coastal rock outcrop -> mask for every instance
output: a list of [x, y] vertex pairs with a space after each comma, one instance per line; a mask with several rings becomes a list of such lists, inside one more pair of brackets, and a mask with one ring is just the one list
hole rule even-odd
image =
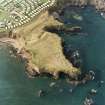
[[90, 4], [94, 6], [97, 10], [104, 11], [105, 13], [105, 0], [89, 0]]
[[[27, 63], [27, 70], [29, 73], [30, 74], [34, 76], [34, 75], [38, 75], [42, 73], [48, 73], [52, 75], [56, 78], [60, 77], [59, 76], [59, 73], [62, 72], [65, 74], [69, 75], [69, 77], [75, 78], [80, 74], [80, 70], [78, 68], [74, 67], [73, 66], [71, 62], [67, 59], [63, 53], [62, 39], [56, 33], [52, 33], [45, 30], [44, 30], [46, 26], [53, 26], [62, 25], [64, 24], [60, 22], [56, 20], [55, 20], [53, 16], [48, 14], [48, 11], [44, 11], [46, 12], [40, 14], [37, 18], [28, 24], [25, 25], [16, 29], [15, 34], [16, 38], [15, 40], [19, 43], [21, 43], [21, 48], [18, 52], [21, 56], [26, 58], [28, 62]], [[30, 54], [27, 54], [28, 53]]]
[[[60, 26], [64, 24], [60, 22], [53, 17], [55, 16], [53, 16], [49, 14], [55, 11], [59, 13], [61, 13], [62, 10], [65, 10], [66, 6], [80, 6], [93, 5], [98, 10], [103, 10], [104, 12], [105, 6], [105, 1], [103, 0], [56, 0], [55, 6], [51, 7], [50, 9], [40, 13], [40, 15], [39, 15], [29, 23], [24, 25], [24, 26], [16, 28], [14, 32], [16, 34], [12, 33], [12, 38], [10, 35], [9, 37], [15, 40], [12, 44], [16, 46], [13, 46], [17, 49], [18, 49], [17, 53], [27, 60], [27, 71], [32, 75], [38, 75], [42, 73], [48, 73], [52, 75], [56, 78], [59, 77], [59, 73], [62, 72], [70, 77], [75, 78], [81, 73], [79, 69], [73, 66], [71, 62], [67, 59], [63, 52], [62, 40], [58, 35], [58, 34], [46, 31], [47, 30], [44, 30], [46, 26]], [[68, 32], [74, 32], [74, 27], [72, 30], [64, 27], [63, 26], [62, 30]], [[59, 14], [55, 14], [57, 18], [59, 18]], [[80, 28], [77, 27], [76, 30], [78, 29], [80, 32]], [[13, 44], [14, 43], [16, 44]]]
[[62, 12], [60, 11], [64, 9], [68, 6], [75, 6], [84, 7], [90, 5], [90, 6], [94, 6], [97, 10], [102, 11], [104, 11], [105, 13], [105, 0], [57, 0], [56, 3], [56, 5], [52, 8], [49, 10], [52, 11], [56, 10], [57, 12], [57, 9], [59, 13], [59, 11]]

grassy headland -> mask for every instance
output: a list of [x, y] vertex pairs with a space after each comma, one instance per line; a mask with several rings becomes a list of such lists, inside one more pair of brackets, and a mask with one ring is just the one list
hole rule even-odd
[[[16, 29], [15, 33], [17, 42], [20, 43], [20, 53], [22, 53], [22, 56], [26, 57], [27, 60], [28, 58], [28, 70], [30, 74], [34, 74], [34, 72], [41, 73], [45, 72], [54, 75], [56, 77], [58, 76], [60, 72], [62, 72], [69, 75], [70, 77], [74, 77], [78, 75], [80, 73], [79, 69], [76, 68], [72, 66], [72, 65], [66, 58], [63, 53], [62, 42], [62, 40], [57, 34], [48, 32], [44, 30], [44, 27], [49, 26], [57, 25], [61, 25], [63, 24], [59, 22], [52, 17], [54, 16], [49, 15], [48, 12], [45, 12], [43, 13], [30, 23]], [[28, 57], [26, 52], [28, 52]]]

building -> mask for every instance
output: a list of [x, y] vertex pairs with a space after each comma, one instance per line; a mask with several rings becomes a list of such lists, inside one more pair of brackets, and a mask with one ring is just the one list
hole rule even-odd
[[5, 28], [6, 24], [5, 22], [0, 22], [0, 28]]

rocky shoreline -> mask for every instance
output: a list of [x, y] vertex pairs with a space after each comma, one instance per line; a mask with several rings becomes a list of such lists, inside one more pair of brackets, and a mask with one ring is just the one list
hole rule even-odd
[[55, 11], [60, 14], [63, 12], [64, 12], [65, 8], [70, 7], [75, 7], [73, 6], [83, 8], [87, 6], [92, 6], [93, 7], [98, 11], [105, 12], [105, 1], [103, 0], [57, 0], [56, 3], [57, 4], [53, 7], [49, 9], [49, 13], [51, 13]]

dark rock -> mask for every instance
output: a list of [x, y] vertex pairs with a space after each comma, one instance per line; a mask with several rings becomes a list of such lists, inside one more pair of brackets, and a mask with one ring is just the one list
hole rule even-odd
[[62, 33], [78, 33], [79, 32], [80, 33], [82, 29], [81, 27], [77, 26], [72, 26], [68, 27], [70, 26], [60, 25], [56, 25], [54, 26], [48, 26], [44, 27], [44, 31], [45, 30], [49, 32], [56, 33], [64, 32]]

